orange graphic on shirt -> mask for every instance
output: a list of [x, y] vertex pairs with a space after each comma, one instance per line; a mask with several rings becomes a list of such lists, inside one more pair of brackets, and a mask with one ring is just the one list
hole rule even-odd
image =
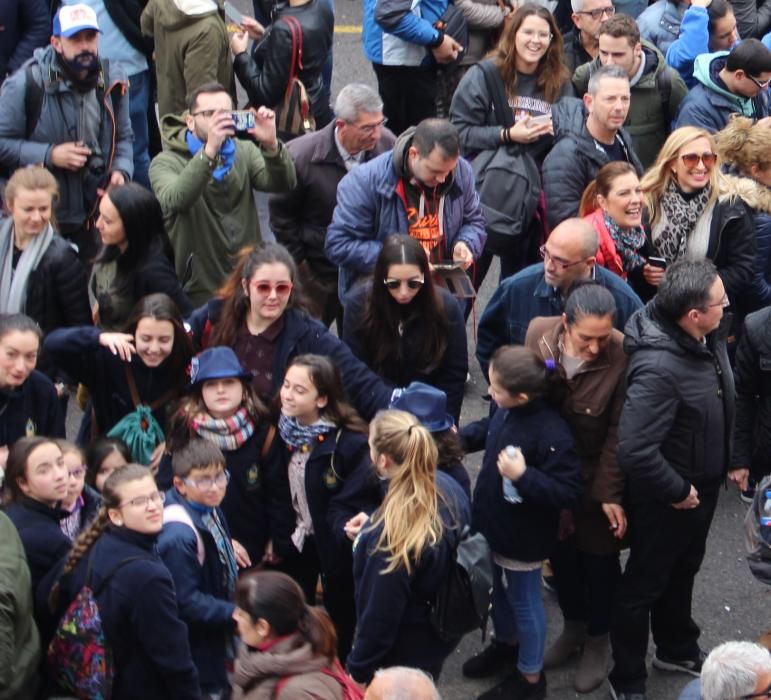
[[407, 217], [409, 225], [409, 235], [419, 241], [430, 257], [432, 251], [438, 246], [442, 239], [442, 235], [439, 226], [438, 214], [434, 213], [428, 213], [421, 217], [417, 208], [407, 208]]

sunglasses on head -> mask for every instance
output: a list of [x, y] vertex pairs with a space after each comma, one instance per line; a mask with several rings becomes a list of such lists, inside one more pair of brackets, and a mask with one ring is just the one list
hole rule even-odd
[[685, 166], [689, 168], [695, 168], [698, 164], [700, 160], [703, 163], [704, 167], [709, 169], [714, 166], [716, 159], [716, 154], [711, 152], [705, 152], [700, 154], [694, 153], [685, 154], [680, 157]]
[[294, 286], [289, 282], [281, 282], [274, 284], [267, 282], [251, 282], [250, 284], [260, 295], [269, 295], [273, 289], [278, 296], [288, 296]]
[[400, 288], [404, 282], [410, 290], [418, 290], [423, 286], [424, 282], [423, 278], [417, 279], [411, 279], [407, 280], [393, 279], [389, 278], [382, 281], [388, 290], [396, 290]]

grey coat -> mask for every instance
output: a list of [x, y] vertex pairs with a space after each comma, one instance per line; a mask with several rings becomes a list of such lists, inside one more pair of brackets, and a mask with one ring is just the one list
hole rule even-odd
[[[33, 58], [4, 82], [0, 96], [0, 167], [10, 171], [26, 165], [42, 163], [55, 175], [60, 187], [60, 198], [55, 215], [62, 230], [80, 227], [96, 208], [96, 189], [88, 165], [77, 172], [54, 167], [51, 153], [56, 145], [83, 139], [79, 127], [83, 99], [72, 88], [60, 71], [53, 46], [35, 50]], [[133, 137], [129, 115], [128, 83], [126, 74], [116, 66], [110, 65], [107, 75], [102, 75], [103, 89], [97, 88], [97, 94], [103, 97], [99, 143], [104, 161], [104, 172], [121, 171], [129, 180], [133, 174]], [[44, 92], [39, 119], [32, 129], [28, 131], [25, 101], [27, 86], [27, 63], [32, 66], [33, 76], [43, 84]]]

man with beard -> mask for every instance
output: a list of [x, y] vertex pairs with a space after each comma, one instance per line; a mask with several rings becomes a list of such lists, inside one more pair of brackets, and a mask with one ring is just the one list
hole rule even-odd
[[4, 83], [0, 97], [0, 167], [9, 172], [26, 165], [42, 163], [53, 172], [59, 184], [60, 196], [56, 211], [60, 232], [77, 246], [81, 260], [91, 260], [97, 249], [95, 229], [99, 191], [107, 187], [125, 184], [133, 175], [133, 150], [127, 91], [128, 85], [125, 74], [99, 58], [97, 49], [99, 29], [95, 12], [85, 4], [61, 7], [54, 19], [50, 46], [35, 51], [32, 58]]

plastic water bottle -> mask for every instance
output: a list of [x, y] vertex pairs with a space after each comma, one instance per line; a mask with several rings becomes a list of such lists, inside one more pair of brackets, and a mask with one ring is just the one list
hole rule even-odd
[[760, 521], [761, 526], [771, 528], [771, 489], [766, 489], [763, 494], [763, 503]]
[[[510, 503], [515, 504], [522, 503], [523, 499], [513, 481], [509, 478], [503, 477], [503, 495], [505, 500]], [[520, 448], [510, 445], [505, 448], [506, 454], [510, 457], [515, 457]], [[767, 493], [771, 494], [771, 490]]]

